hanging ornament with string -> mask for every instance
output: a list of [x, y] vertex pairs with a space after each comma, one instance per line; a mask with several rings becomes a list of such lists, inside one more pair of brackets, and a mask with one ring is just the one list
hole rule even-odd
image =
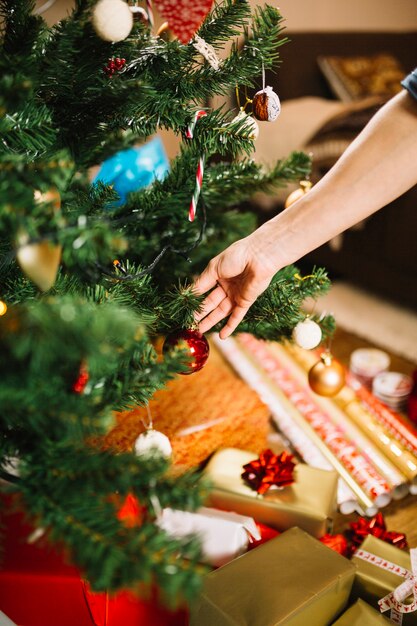
[[112, 42], [118, 42], [127, 38], [131, 31], [133, 26], [133, 15], [131, 10], [127, 3], [123, 0], [99, 0], [93, 9], [92, 22], [95, 31], [98, 36], [105, 41]]
[[275, 122], [281, 111], [280, 99], [272, 87], [266, 86], [255, 94], [253, 98], [253, 115], [260, 121], [264, 121]]
[[307, 316], [305, 319], [297, 323], [292, 332], [292, 338], [298, 347], [308, 350], [315, 348], [320, 344], [322, 337], [322, 332], [319, 324]]
[[203, 334], [196, 330], [192, 329], [183, 329], [172, 333], [166, 337], [163, 346], [163, 354], [167, 354], [175, 350], [181, 350], [186, 353], [187, 361], [187, 370], [180, 372], [180, 374], [187, 375], [201, 370], [204, 366], [208, 358], [210, 350], [209, 343]]
[[138, 436], [134, 443], [134, 451], [137, 456], [147, 456], [158, 455], [168, 459], [172, 456], [172, 447], [169, 438], [161, 432], [154, 429], [152, 417], [150, 410], [149, 405], [146, 406], [148, 417], [148, 422], [147, 424], [143, 421], [145, 427], [145, 431]]
[[345, 370], [341, 363], [334, 358], [330, 351], [322, 352], [320, 359], [316, 364], [312, 366], [308, 373], [308, 381], [312, 390], [319, 395], [330, 397], [334, 396], [342, 389], [345, 384]]
[[255, 93], [252, 102], [253, 113], [254, 117], [260, 121], [264, 121], [275, 122], [281, 111], [281, 105], [279, 97], [270, 86], [265, 86], [265, 72], [264, 63], [262, 59], [262, 89]]
[[299, 188], [290, 193], [285, 202], [284, 206], [287, 208], [297, 201], [297, 200], [301, 198], [311, 189], [312, 185], [311, 180], [306, 179], [299, 182]]

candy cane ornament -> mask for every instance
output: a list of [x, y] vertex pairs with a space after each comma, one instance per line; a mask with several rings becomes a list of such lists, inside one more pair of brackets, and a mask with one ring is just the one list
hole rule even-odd
[[[197, 169], [196, 176], [196, 180], [194, 192], [190, 204], [188, 218], [190, 222], [194, 221], [196, 214], [198, 200], [201, 190], [203, 179], [205, 163], [205, 155], [204, 153], [200, 156]], [[194, 136], [194, 131], [197, 121], [202, 117], [207, 115], [206, 111], [202, 110], [198, 110], [195, 114], [192, 123], [188, 127], [186, 133], [186, 137], [191, 140]]]
[[155, 26], [154, 25], [155, 19], [154, 21], [153, 5], [152, 0], [146, 0], [146, 6], [148, 17], [149, 24], [151, 29]]

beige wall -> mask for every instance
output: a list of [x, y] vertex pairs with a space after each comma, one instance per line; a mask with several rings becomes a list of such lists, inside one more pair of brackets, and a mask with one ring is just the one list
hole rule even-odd
[[[285, 24], [288, 31], [322, 30], [374, 30], [397, 31], [417, 29], [417, 0], [267, 0], [270, 4], [279, 7], [286, 20]], [[56, 0], [54, 5], [44, 15], [48, 22], [51, 23], [65, 16], [69, 8], [72, 4], [72, 0]], [[36, 0], [39, 7], [44, 4], [45, 0]], [[251, 0], [253, 5], [262, 4], [259, 0]]]
[[[417, 29], [417, 0], [269, 0], [269, 3], [280, 8], [281, 12], [285, 19], [286, 30], [294, 32], [298, 31], [325, 30], [331, 31], [346, 30], [403, 31]], [[255, 0], [250, 0], [253, 5], [260, 4]]]

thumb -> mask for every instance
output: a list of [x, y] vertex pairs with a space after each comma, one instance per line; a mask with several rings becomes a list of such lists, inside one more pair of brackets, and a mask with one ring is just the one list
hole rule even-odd
[[197, 295], [201, 295], [205, 293], [211, 289], [216, 286], [218, 278], [217, 265], [211, 261], [202, 273], [196, 280], [193, 286], [193, 290]]

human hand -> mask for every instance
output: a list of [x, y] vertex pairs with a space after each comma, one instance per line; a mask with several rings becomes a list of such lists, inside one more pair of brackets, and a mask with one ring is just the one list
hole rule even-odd
[[254, 237], [250, 236], [234, 243], [221, 253], [212, 259], [206, 268], [194, 284], [194, 291], [200, 295], [213, 289], [204, 301], [202, 311], [196, 315], [196, 321], [200, 321], [199, 328], [200, 332], [206, 332], [223, 319], [229, 316], [228, 321], [220, 332], [220, 338], [225, 339], [234, 331], [258, 296], [267, 288], [276, 270], [270, 260], [266, 259], [261, 246]]

